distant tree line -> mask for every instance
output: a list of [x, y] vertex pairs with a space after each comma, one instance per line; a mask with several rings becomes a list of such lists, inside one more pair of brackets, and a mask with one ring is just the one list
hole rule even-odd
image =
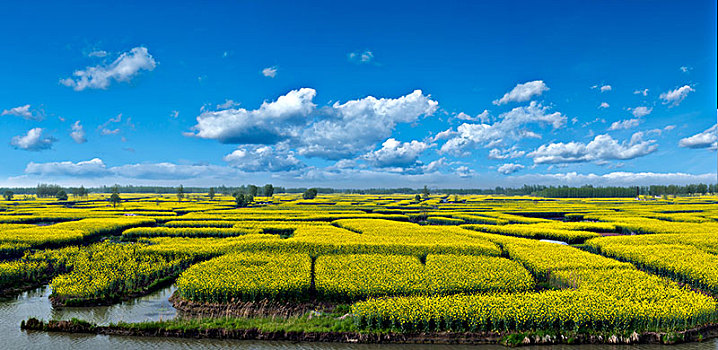
[[547, 187], [533, 193], [533, 195], [552, 198], [590, 198], [623, 197], [636, 197], [640, 195], [662, 196], [663, 195], [686, 195], [697, 194], [716, 193], [717, 187], [715, 184], [692, 184], [688, 185], [658, 185], [646, 186], [624, 187], [594, 187], [589, 185], [580, 187], [570, 187], [566, 186], [556, 187]]
[[[134, 186], [130, 185], [124, 186], [117, 185], [85, 188], [84, 186], [76, 187], [64, 187], [54, 184], [40, 184], [35, 187], [0, 188], [0, 193], [6, 198], [12, 199], [14, 195], [36, 195], [41, 198], [64, 198], [68, 193], [73, 195], [73, 201], [82, 198], [87, 198], [90, 193], [144, 193], [175, 194], [180, 202], [187, 197], [186, 193], [207, 193], [210, 199], [214, 199], [215, 195], [220, 194], [235, 197], [239, 205], [245, 205], [252, 202], [258, 196], [270, 197], [278, 193], [286, 193], [301, 194], [306, 199], [314, 198], [318, 194], [342, 193], [347, 194], [369, 194], [373, 195], [392, 194], [419, 194], [422, 199], [428, 198], [428, 187], [420, 189], [406, 187], [402, 188], [340, 189], [324, 187], [302, 188], [286, 188], [269, 184], [262, 186], [253, 185], [204, 187]], [[718, 193], [718, 187], [714, 184], [691, 184], [689, 185], [665, 185], [609, 187], [596, 187], [589, 185], [579, 187], [559, 186], [527, 185], [515, 188], [505, 187], [497, 187], [490, 189], [432, 189], [431, 193], [451, 195], [531, 195], [552, 198], [590, 198], [613, 197], [635, 197], [639, 195], [650, 195], [654, 196], [671, 195], [684, 195], [714, 193]], [[237, 200], [241, 193], [243, 199]]]

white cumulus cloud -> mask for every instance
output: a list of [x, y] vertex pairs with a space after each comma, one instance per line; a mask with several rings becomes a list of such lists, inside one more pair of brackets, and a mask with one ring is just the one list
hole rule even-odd
[[323, 115], [304, 130], [301, 136], [293, 142], [298, 145], [299, 155], [335, 160], [368, 152], [375, 147], [377, 143], [390, 137], [397, 124], [416, 122], [422, 116], [431, 116], [438, 108], [438, 102], [431, 100], [430, 95], [424, 95], [421, 90], [416, 90], [409, 94], [396, 98], [377, 98], [370, 96], [357, 100], [351, 100], [344, 103], [335, 102], [332, 106], [322, 109]]
[[495, 148], [490, 150], [488, 157], [491, 159], [499, 160], [511, 158], [517, 158], [522, 157], [525, 153], [525, 151], [518, 150], [515, 146], [508, 149], [501, 149]]
[[293, 90], [271, 102], [265, 102], [257, 109], [233, 108], [215, 111], [204, 111], [197, 118], [197, 124], [192, 128], [193, 132], [184, 135], [216, 140], [222, 143], [235, 144], [276, 144], [281, 142], [296, 150], [299, 155], [336, 160], [369, 152], [380, 142], [390, 137], [397, 124], [416, 122], [421, 116], [431, 116], [438, 108], [438, 103], [418, 90], [407, 95], [396, 98], [376, 98], [371, 96], [319, 108], [312, 102], [317, 92], [310, 88], [302, 88], [298, 90]]
[[508, 112], [499, 115], [497, 123], [491, 124], [471, 124], [465, 123], [457, 127], [456, 131], [447, 130], [439, 134], [446, 136], [453, 135], [439, 150], [443, 153], [462, 154], [467, 147], [474, 147], [478, 146], [493, 147], [501, 143], [512, 141], [517, 141], [524, 138], [540, 138], [541, 136], [525, 127], [531, 124], [550, 125], [555, 129], [562, 127], [567, 123], [567, 117], [558, 112], [548, 113], [548, 108], [532, 101], [529, 106], [517, 107]]
[[87, 67], [83, 70], [78, 70], [73, 73], [73, 78], [60, 79], [60, 83], [66, 86], [71, 87], [76, 91], [81, 91], [87, 89], [106, 89], [112, 81], [124, 82], [128, 82], [142, 70], [152, 71], [156, 67], [157, 63], [145, 47], [136, 47], [127, 52], [123, 53], [115, 60], [111, 64]]
[[511, 102], [524, 102], [530, 100], [532, 97], [541, 95], [541, 94], [549, 89], [545, 83], [541, 80], [536, 80], [521, 84], [517, 84], [511, 91], [504, 94], [502, 98], [497, 100], [493, 101], [493, 104], [498, 105], [505, 104]]
[[43, 119], [43, 113], [41, 112], [31, 110], [31, 105], [27, 104], [27, 105], [20, 106], [4, 110], [0, 114], [1, 116], [9, 115], [21, 117], [28, 120], [34, 120], [39, 121]]
[[379, 167], [399, 167], [403, 168], [410, 167], [417, 165], [419, 155], [431, 146], [426, 143], [414, 140], [410, 142], [400, 142], [393, 138], [385, 140], [380, 149], [366, 154], [363, 158], [369, 162], [372, 166]]
[[643, 140], [643, 132], [637, 132], [632, 135], [630, 141], [625, 141], [620, 143], [607, 134], [597, 135], [592, 141], [587, 144], [581, 142], [557, 143], [552, 143], [541, 146], [534, 151], [527, 154], [527, 157], [533, 158], [535, 164], [549, 164], [581, 162], [615, 160], [627, 160], [647, 155], [656, 151], [658, 147], [655, 140]]
[[718, 125], [713, 125], [712, 127], [702, 132], [689, 137], [684, 138], [679, 141], [679, 146], [687, 148], [706, 148], [715, 149], [717, 148], [718, 134]]
[[516, 172], [524, 168], [525, 168], [525, 166], [520, 164], [514, 163], [507, 163], [502, 165], [497, 169], [499, 173], [506, 175], [508, 175]]
[[643, 117], [651, 113], [653, 108], [651, 108], [643, 106], [641, 106], [630, 109], [635, 118], [639, 118]]
[[52, 137], [43, 137], [43, 133], [44, 129], [40, 128], [33, 128], [28, 131], [26, 135], [22, 135], [16, 136], [12, 138], [10, 144], [17, 149], [21, 149], [29, 151], [39, 151], [52, 148], [52, 144], [57, 140]]
[[273, 144], [286, 139], [298, 133], [298, 128], [306, 123], [308, 115], [314, 111], [316, 105], [312, 101], [316, 94], [316, 90], [309, 88], [303, 88], [298, 90], [293, 90], [271, 102], [264, 102], [258, 109], [250, 110], [242, 108], [232, 108], [215, 111], [205, 111], [197, 117], [197, 124], [192, 128], [195, 132], [188, 135], [208, 139], [215, 139], [222, 143], [247, 144]]
[[87, 141], [85, 135], [86, 137], [86, 134], [82, 125], [81, 125], [79, 120], [72, 125], [72, 131], [70, 134], [71, 137], [76, 143], [81, 144]]
[[609, 131], [629, 129], [637, 127], [640, 123], [640, 119], [636, 118], [631, 118], [633, 119], [629, 119], [613, 122], [611, 125], [608, 129]]
[[602, 102], [599, 107], [600, 108], [601, 108], [605, 109], [610, 107], [610, 105], [606, 102]]
[[483, 112], [475, 116], [471, 116], [463, 112], [458, 113], [455, 117], [460, 120], [471, 121], [479, 121], [484, 123], [489, 122], [490, 118], [490, 115], [488, 110], [484, 110]]
[[88, 177], [105, 176], [110, 174], [109, 170], [101, 159], [97, 158], [94, 158], [88, 161], [82, 161], [75, 163], [69, 161], [57, 162], [38, 163], [32, 162], [28, 163], [25, 169], [25, 173], [29, 174], [45, 176], [69, 176]]
[[475, 173], [475, 171], [466, 166], [460, 166], [455, 169], [455, 174], [462, 178], [467, 178], [473, 176]]
[[670, 104], [670, 106], [676, 106], [680, 104], [687, 96], [691, 92], [696, 91], [688, 85], [684, 85], [684, 86], [662, 93], [658, 96], [662, 99], [664, 104]]
[[281, 147], [275, 148], [271, 146], [254, 146], [250, 147], [241, 147], [222, 158], [231, 166], [246, 172], [279, 172], [300, 169], [304, 165], [295, 157], [293, 152]]

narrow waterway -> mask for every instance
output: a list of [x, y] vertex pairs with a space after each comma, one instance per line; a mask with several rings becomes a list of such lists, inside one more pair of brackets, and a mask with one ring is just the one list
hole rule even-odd
[[[176, 311], [167, 300], [174, 291], [174, 287], [169, 287], [150, 295], [111, 306], [82, 308], [69, 308], [53, 309], [48, 298], [51, 290], [46, 286], [20, 294], [14, 298], [0, 300], [0, 349], [51, 349], [55, 350], [142, 349], [221, 349], [240, 348], [264, 350], [285, 349], [331, 350], [367, 350], [371, 349], [392, 350], [424, 349], [431, 350], [460, 349], [507, 350], [502, 346], [489, 345], [475, 346], [424, 345], [399, 345], [273, 342], [200, 339], [133, 337], [36, 332], [21, 331], [19, 325], [21, 321], [30, 317], [35, 317], [45, 320], [59, 319], [67, 320], [75, 317], [99, 324], [105, 324], [122, 321], [129, 322], [169, 319], [176, 315]], [[578, 347], [582, 350], [718, 350], [718, 339], [706, 342], [683, 344], [673, 346], [651, 345], [618, 346], [596, 345], [527, 347], [521, 349], [548, 350], [574, 350]]]

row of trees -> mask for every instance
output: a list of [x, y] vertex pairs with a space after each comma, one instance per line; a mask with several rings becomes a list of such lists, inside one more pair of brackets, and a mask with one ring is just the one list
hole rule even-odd
[[718, 189], [716, 185], [696, 184], [682, 186], [678, 185], [660, 185], [646, 186], [624, 187], [595, 187], [591, 186], [573, 187], [564, 186], [558, 187], [546, 187], [530, 194], [544, 197], [555, 198], [596, 198], [619, 197], [637, 197], [640, 195], [660, 196], [665, 195], [686, 195], [697, 194], [716, 193]]
[[[111, 187], [101, 187], [88, 189], [83, 186], [66, 188], [52, 184], [40, 184], [33, 188], [0, 188], [5, 200], [12, 200], [16, 194], [35, 194], [40, 198], [49, 198], [53, 197], [64, 201], [68, 200], [68, 191], [75, 199], [88, 197], [90, 192], [98, 192], [118, 194], [121, 192], [136, 193], [140, 190], [152, 190], [156, 193], [175, 193], [180, 202], [186, 198], [188, 193], [206, 192], [210, 200], [214, 200], [217, 194], [231, 195], [237, 199], [239, 194], [243, 195], [246, 203], [252, 202], [254, 198], [260, 196], [271, 197], [276, 193], [302, 193], [304, 199], [314, 199], [318, 194], [341, 193], [376, 194], [417, 194], [416, 201], [427, 200], [429, 193], [427, 185], [421, 190], [406, 188], [353, 190], [347, 189], [317, 188], [293, 188], [287, 189], [267, 184], [261, 187], [254, 185], [231, 187], [222, 186], [206, 188], [192, 187], [186, 188], [182, 185], [174, 188], [145, 186], [141, 187], [115, 185]], [[714, 184], [691, 184], [689, 185], [666, 185], [610, 187], [596, 187], [588, 185], [579, 187], [559, 186], [527, 185], [517, 188], [510, 188], [498, 187], [491, 189], [437, 189], [433, 192], [451, 195], [490, 194], [509, 195], [531, 195], [554, 198], [586, 198], [609, 197], [634, 197], [640, 195], [650, 195], [654, 196], [669, 195], [683, 195], [713, 193], [718, 193], [718, 186]], [[246, 198], [253, 198], [248, 202]]]
[[640, 193], [640, 188], [636, 187], [594, 187], [590, 186], [576, 187], [571, 187], [565, 186], [563, 187], [549, 187], [534, 193], [537, 196], [553, 198], [596, 198], [619, 197], [637, 197]]
[[[275, 189], [272, 184], [266, 184], [261, 188], [255, 185], [251, 185], [244, 187], [244, 190], [237, 190], [232, 193], [232, 196], [236, 198], [241, 194], [244, 197], [253, 198], [259, 195], [266, 197], [273, 197]], [[176, 188], [176, 194], [178, 201], [182, 201], [185, 197], [185, 190], [183, 185]], [[214, 200], [217, 193], [216, 189], [214, 187], [210, 187], [207, 192], [207, 195], [210, 200]]]

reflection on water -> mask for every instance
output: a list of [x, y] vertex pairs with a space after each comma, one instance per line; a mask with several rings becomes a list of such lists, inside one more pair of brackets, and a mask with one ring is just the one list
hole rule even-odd
[[[112, 306], [100, 307], [53, 309], [48, 299], [51, 289], [47, 286], [23, 293], [12, 299], [0, 300], [0, 349], [51, 349], [55, 350], [72, 349], [203, 349], [232, 349], [236, 348], [264, 350], [289, 349], [325, 350], [397, 350], [420, 349], [435, 350], [458, 349], [507, 350], [502, 346], [492, 345], [470, 346], [430, 345], [390, 345], [368, 344], [312, 343], [244, 341], [200, 339], [133, 337], [35, 332], [27, 332], [19, 330], [19, 322], [30, 317], [37, 317], [45, 320], [79, 318], [100, 324], [105, 324], [123, 321], [128, 322], [169, 319], [176, 315], [176, 311], [167, 300], [176, 288], [169, 287], [150, 295]], [[671, 346], [649, 345], [616, 346], [604, 345], [592, 345], [570, 346], [566, 345], [525, 347], [520, 349], [529, 350], [576, 350], [578, 346], [582, 350], [718, 350], [718, 339], [702, 343], [693, 343]]]

